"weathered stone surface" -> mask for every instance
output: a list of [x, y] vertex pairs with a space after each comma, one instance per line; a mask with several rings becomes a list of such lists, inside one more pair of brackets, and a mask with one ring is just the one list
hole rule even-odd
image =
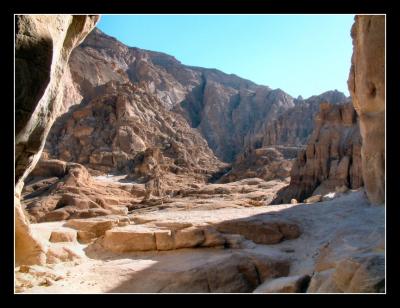
[[154, 230], [146, 227], [140, 226], [130, 225], [130, 226], [114, 228], [105, 232], [105, 235], [102, 243], [105, 249], [118, 253], [133, 251], [138, 251], [157, 250], [156, 239], [154, 234]]
[[353, 189], [358, 188], [363, 185], [361, 162], [361, 139], [358, 122], [357, 115], [353, 107], [350, 103], [335, 105], [327, 103], [320, 103], [320, 112], [316, 115], [314, 130], [309, 140], [306, 148], [300, 152], [292, 167], [290, 185], [281, 190], [273, 202], [274, 204], [285, 203], [289, 203], [292, 198], [302, 201], [313, 194], [317, 194], [324, 195], [330, 192], [335, 192], [337, 187], [345, 186]]
[[383, 253], [369, 253], [365, 254], [356, 254], [338, 261], [335, 268], [317, 272], [312, 278], [308, 292], [320, 293], [321, 292], [368, 293], [381, 293], [385, 292], [385, 259]]
[[[54, 181], [41, 180], [38, 186], [38, 179], [48, 176], [55, 176], [54, 172], [40, 167], [34, 169], [35, 176], [28, 176], [26, 187], [22, 193], [23, 200], [22, 202], [25, 207], [31, 221], [38, 222], [54, 221], [79, 218], [87, 218], [114, 214], [119, 215], [126, 215], [128, 212], [128, 206], [132, 206], [135, 201], [137, 196], [117, 185], [109, 185], [94, 180], [85, 167], [79, 164], [51, 160], [50, 165], [54, 162], [59, 165], [65, 166], [65, 174], [59, 178], [57, 176]], [[41, 160], [40, 165], [46, 166], [48, 160]]]
[[[72, 49], [76, 47], [94, 27], [99, 18], [98, 16], [81, 15], [77, 16], [67, 15], [16, 15], [15, 30], [15, 86], [17, 95], [15, 99], [15, 172], [16, 195], [19, 199], [24, 180], [34, 167], [39, 159], [48, 132], [58, 112], [62, 95], [62, 78]], [[16, 264], [44, 263], [46, 250], [31, 234], [28, 223], [25, 218], [19, 202], [15, 202], [16, 248]]]
[[275, 279], [266, 281], [256, 288], [252, 293], [304, 293], [308, 286], [310, 280], [310, 276], [306, 275], [296, 276], [282, 277]]
[[357, 15], [351, 33], [353, 40], [353, 48], [352, 65], [349, 74], [348, 85], [352, 98], [354, 107], [360, 118], [360, 130], [363, 142], [361, 155], [362, 159], [364, 185], [369, 199], [373, 203], [383, 203], [385, 194], [385, 16], [381, 15]]
[[384, 254], [385, 246], [384, 226], [376, 226], [372, 227], [359, 225], [347, 225], [333, 234], [329, 241], [320, 247], [315, 263], [315, 272], [312, 278], [308, 292], [334, 292], [357, 293], [380, 293], [385, 291], [385, 258]]
[[184, 248], [195, 247], [203, 243], [205, 239], [204, 235], [203, 230], [197, 227], [191, 227], [187, 228], [181, 229], [177, 231], [176, 232], [174, 236], [175, 242], [175, 247], [176, 249], [180, 248]]
[[284, 112], [275, 119], [271, 121], [265, 121], [260, 129], [252, 135], [250, 135], [246, 141], [246, 146], [247, 150], [263, 147], [279, 145], [292, 146], [298, 146], [307, 144], [308, 139], [314, 128], [314, 119], [316, 115], [320, 110], [319, 105], [323, 102], [328, 102], [332, 104], [342, 104], [347, 102], [348, 100], [344, 94], [336, 90], [325, 92], [319, 95], [314, 95], [307, 99], [297, 98], [299, 99], [294, 99], [295, 106]]
[[113, 218], [109, 218], [103, 217], [105, 218], [100, 218], [78, 219], [72, 219], [67, 221], [63, 226], [71, 228], [81, 231], [92, 232], [98, 237], [105, 234], [106, 231], [118, 225], [118, 219]]
[[312, 196], [304, 200], [304, 203], [313, 203], [322, 201], [322, 196], [320, 195], [316, 195]]
[[232, 169], [221, 177], [218, 181], [220, 183], [224, 183], [236, 181], [247, 178], [260, 178], [266, 181], [277, 179], [284, 180], [290, 176], [290, 171], [292, 167], [292, 162], [300, 148], [293, 147], [289, 148], [283, 147], [262, 147], [264, 148], [251, 149], [238, 157], [232, 166]]
[[225, 233], [238, 234], [242, 235], [248, 239], [260, 244], [274, 244], [286, 239], [293, 239], [299, 237], [301, 233], [301, 231], [297, 224], [287, 221], [266, 221], [254, 219], [240, 219], [236, 220], [224, 221], [215, 226], [218, 231]]
[[61, 229], [59, 230], [55, 230], [51, 233], [49, 241], [52, 242], [73, 242], [77, 240], [77, 232], [74, 230]]

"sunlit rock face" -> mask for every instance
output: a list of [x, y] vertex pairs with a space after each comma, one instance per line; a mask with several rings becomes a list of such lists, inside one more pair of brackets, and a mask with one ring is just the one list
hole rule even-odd
[[359, 188], [363, 183], [362, 178], [361, 155], [361, 140], [357, 115], [351, 103], [336, 105], [325, 103], [320, 104], [320, 112], [316, 115], [315, 122], [315, 127], [307, 145], [305, 149], [299, 152], [298, 156], [294, 163], [290, 174], [291, 178], [290, 185], [279, 192], [277, 197], [273, 203], [289, 203], [292, 198], [302, 201], [313, 194], [323, 195], [330, 192], [334, 192], [342, 187], [353, 188]]
[[348, 85], [353, 101], [353, 105], [359, 116], [360, 120], [360, 130], [363, 141], [362, 152], [363, 177], [368, 198], [373, 203], [383, 203], [385, 199], [385, 16], [369, 16], [357, 15], [351, 33], [353, 40], [353, 49], [352, 64], [348, 81]]
[[32, 171], [40, 156], [48, 133], [52, 124], [59, 113], [63, 91], [63, 82], [65, 70], [71, 52], [86, 36], [94, 27], [100, 17], [83, 15], [78, 16], [66, 15], [16, 15], [15, 50], [15, 85], [16, 89], [15, 108], [15, 172], [16, 194], [15, 206], [16, 238], [16, 263], [45, 263], [45, 248], [32, 235], [27, 221], [24, 216], [19, 200], [24, 178]]

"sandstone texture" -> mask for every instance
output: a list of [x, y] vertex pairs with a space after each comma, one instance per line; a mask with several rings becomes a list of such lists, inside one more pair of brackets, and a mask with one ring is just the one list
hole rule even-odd
[[353, 53], [350, 72], [348, 81], [348, 85], [352, 98], [354, 107], [360, 119], [360, 130], [363, 142], [361, 153], [363, 178], [369, 200], [373, 203], [383, 203], [385, 200], [385, 16], [381, 15], [375, 15], [371, 16], [363, 15], [357, 15], [351, 33], [353, 40]]
[[358, 188], [362, 186], [363, 182], [361, 160], [361, 138], [359, 130], [358, 118], [351, 103], [336, 105], [323, 102], [320, 106], [320, 110], [315, 119], [315, 127], [306, 148], [300, 152], [292, 167], [290, 185], [278, 193], [278, 197], [273, 201], [276, 203], [289, 203], [292, 198], [302, 201], [313, 194], [318, 195], [324, 195], [334, 191], [338, 188], [344, 186], [351, 188]]
[[63, 94], [63, 83], [64, 73], [71, 51], [82, 42], [85, 37], [94, 27], [99, 18], [98, 16], [82, 15], [77, 16], [67, 15], [15, 15], [15, 22], [15, 123], [15, 174], [16, 196], [15, 204], [16, 254], [16, 264], [44, 263], [46, 249], [30, 232], [28, 223], [20, 206], [19, 200], [24, 180], [35, 166], [40, 156], [48, 133], [53, 122], [58, 115]]

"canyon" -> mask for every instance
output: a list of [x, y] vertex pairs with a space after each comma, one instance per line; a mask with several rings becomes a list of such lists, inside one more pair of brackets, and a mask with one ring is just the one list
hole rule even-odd
[[126, 46], [95, 27], [100, 16], [33, 16], [16, 16], [16, 88], [21, 89], [16, 99], [16, 173], [15, 178], [16, 292], [29, 293], [250, 293], [369, 293], [385, 292], [384, 133], [385, 94], [384, 89], [384, 16], [356, 16], [351, 34], [353, 38], [353, 58], [348, 81], [351, 98], [338, 91], [329, 91], [306, 99], [292, 97], [280, 89], [273, 89], [217, 70], [184, 65], [170, 55]]

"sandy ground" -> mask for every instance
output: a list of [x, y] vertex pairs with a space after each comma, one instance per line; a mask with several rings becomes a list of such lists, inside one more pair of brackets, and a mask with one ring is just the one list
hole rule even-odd
[[[360, 190], [351, 192], [341, 197], [328, 201], [311, 204], [292, 204], [252, 207], [204, 209], [200, 210], [175, 208], [171, 205], [165, 209], [137, 215], [147, 220], [166, 220], [171, 221], [214, 224], [222, 221], [248, 217], [272, 217], [290, 219], [300, 226], [302, 234], [299, 238], [272, 245], [259, 245], [247, 240], [244, 249], [203, 248], [174, 250], [162, 252], [158, 251], [116, 254], [94, 249], [88, 249], [87, 245], [71, 244], [76, 252], [82, 256], [81, 260], [38, 267], [37, 271], [49, 271], [60, 277], [30, 288], [16, 289], [26, 293], [82, 293], [133, 292], [154, 293], [159, 292], [177, 275], [198, 268], [203, 268], [215, 261], [230, 257], [234, 252], [253, 253], [270, 258], [288, 258], [291, 262], [290, 275], [312, 274], [315, 260], [318, 256], [321, 245], [330, 241], [331, 237], [339, 231], [351, 233], [351, 236], [344, 237], [346, 241], [346, 249], [358, 249], [363, 240], [374, 235], [382, 237], [384, 231], [385, 215], [384, 208], [371, 206], [365, 198], [364, 192]], [[44, 238], [48, 237], [52, 229], [61, 227], [64, 222], [33, 224], [34, 230]], [[17, 273], [17, 277], [23, 277], [22, 273]]]

